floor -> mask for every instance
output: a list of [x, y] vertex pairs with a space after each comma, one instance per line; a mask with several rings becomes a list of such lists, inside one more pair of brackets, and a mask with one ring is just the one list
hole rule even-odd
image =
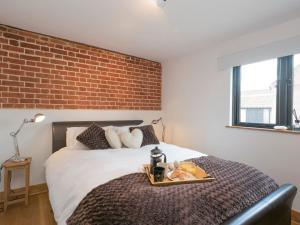
[[30, 196], [29, 203], [27, 207], [22, 203], [17, 204], [9, 206], [6, 213], [0, 213], [0, 225], [56, 225], [52, 212], [50, 204], [48, 197], [48, 193], [43, 193], [36, 195]]
[[[9, 206], [9, 207], [6, 213], [0, 213], [0, 225], [56, 225], [53, 215], [48, 197], [48, 193], [42, 193], [34, 196], [30, 196], [28, 208], [23, 203], [18, 204]], [[292, 222], [292, 225], [300, 225], [300, 223]]]

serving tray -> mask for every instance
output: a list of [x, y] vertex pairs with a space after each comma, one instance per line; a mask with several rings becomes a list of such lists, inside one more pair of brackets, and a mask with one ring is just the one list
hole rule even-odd
[[150, 164], [144, 164], [144, 169], [151, 184], [151, 185], [155, 186], [159, 186], [176, 185], [181, 184], [198, 183], [209, 182], [214, 180], [216, 179], [212, 177], [208, 174], [204, 177], [192, 179], [186, 180], [172, 180], [165, 176], [164, 181], [160, 182], [156, 182], [154, 181], [154, 177], [150, 172]]

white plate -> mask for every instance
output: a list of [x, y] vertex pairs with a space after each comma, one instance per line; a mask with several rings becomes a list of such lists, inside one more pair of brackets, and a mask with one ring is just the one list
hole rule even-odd
[[[173, 172], [174, 171], [171, 171], [167, 173], [168, 180], [169, 179], [173, 181], [184, 181], [179, 179], [180, 178], [171, 178], [171, 176]], [[186, 173], [190, 176], [188, 179], [184, 179], [187, 180], [192, 180], [196, 179], [192, 174]]]

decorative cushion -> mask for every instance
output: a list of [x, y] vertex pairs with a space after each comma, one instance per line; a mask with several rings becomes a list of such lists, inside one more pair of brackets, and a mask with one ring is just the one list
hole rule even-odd
[[152, 125], [147, 125], [143, 126], [135, 127], [130, 127], [129, 130], [131, 131], [135, 129], [138, 129], [142, 131], [143, 135], [143, 139], [141, 147], [142, 146], [144, 146], [154, 144], [158, 144], [160, 143], [157, 137], [156, 137], [154, 129]]
[[114, 149], [120, 149], [122, 146], [122, 144], [119, 136], [116, 131], [112, 128], [110, 128], [105, 131], [105, 136], [110, 146]]
[[87, 129], [79, 135], [78, 135], [76, 139], [80, 142], [85, 145], [91, 149], [107, 149], [111, 147], [105, 137], [105, 131], [101, 127], [94, 123]]
[[133, 129], [131, 133], [129, 132], [124, 132], [121, 134], [120, 135], [121, 140], [124, 145], [129, 148], [140, 148], [143, 140], [143, 134], [141, 130], [137, 129]]

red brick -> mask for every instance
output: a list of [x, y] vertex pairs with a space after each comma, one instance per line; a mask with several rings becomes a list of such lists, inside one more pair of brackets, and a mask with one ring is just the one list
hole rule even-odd
[[142, 110], [161, 110], [161, 65], [158, 63], [97, 48], [33, 33], [12, 28], [0, 24], [0, 31], [6, 34], [0, 37], [0, 93], [2, 93], [0, 100], [0, 108], [36, 108], [59, 109], [119, 109]]
[[9, 44], [15, 46], [19, 46], [19, 42], [15, 40], [11, 40], [10, 39]]
[[10, 104], [12, 103], [5, 104], [7, 103], [4, 104], [3, 102], [2, 107], [3, 108], [24, 108], [24, 105], [22, 104]]
[[0, 49], [0, 56], [7, 56], [8, 54], [9, 53], [5, 51], [1, 51]]
[[25, 63], [25, 61], [23, 60], [18, 59], [10, 58], [5, 57], [3, 60], [5, 62], [14, 63], [15, 64], [24, 65]]
[[3, 68], [8, 68], [8, 64], [6, 63], [1, 63], [0, 61], [0, 69]]
[[9, 68], [12, 69], [16, 70], [20, 70], [21, 66], [16, 64], [9, 64]]
[[30, 82], [34, 82], [38, 83], [40, 80], [39, 78], [31, 77], [21, 77], [20, 79], [21, 81]]
[[21, 80], [20, 79], [20, 77], [19, 76], [11, 75], [8, 77], [8, 80], [17, 81]]
[[38, 103], [41, 101], [39, 99], [27, 98], [22, 98], [24, 99], [20, 99], [20, 103]]
[[40, 46], [38, 45], [33, 44], [24, 42], [21, 42], [20, 46], [26, 48], [28, 48], [38, 50], [40, 49]]
[[51, 59], [50, 62], [50, 63], [54, 64], [67, 65], [67, 62], [62, 60]]
[[26, 73], [24, 71], [20, 70], [14, 70], [8, 69], [4, 69], [1, 71], [5, 74], [10, 74], [19, 75], [23, 75]]
[[36, 62], [30, 61], [26, 61], [26, 65], [31, 66], [36, 66]]
[[2, 49], [5, 50], [9, 51], [22, 52], [23, 54], [24, 50], [24, 49], [19, 47], [7, 45], [2, 45]]
[[37, 56], [46, 57], [53, 57], [54, 55], [52, 53], [39, 51], [35, 51], [35, 53]]
[[40, 72], [40, 68], [35, 67], [31, 66], [21, 66], [21, 69], [27, 71], [36, 72]]
[[2, 97], [15, 98], [24, 98], [24, 94], [22, 93], [7, 92], [3, 92], [2, 95]]
[[24, 40], [26, 39], [22, 36], [16, 35], [17, 34], [7, 33], [3, 33], [3, 36], [6, 38], [18, 40]]
[[34, 50], [30, 49], [25, 49], [25, 54], [33, 55], [34, 54]]
[[41, 50], [43, 51], [47, 51], [47, 53], [50, 49], [50, 48], [45, 46], [41, 46]]
[[8, 55], [10, 58], [14, 58], [19, 59], [20, 58], [20, 54], [19, 53], [9, 52]]
[[37, 62], [37, 67], [47, 68], [51, 69], [55, 68], [55, 65], [48, 63]]
[[76, 57], [79, 58], [86, 59], [90, 59], [90, 56], [88, 55], [86, 55], [78, 53], [77, 55], [76, 53]]
[[35, 88], [25, 87], [24, 88], [20, 88], [20, 91], [26, 93], [40, 93], [40, 89], [39, 88]]
[[[5, 75], [0, 73], [0, 80], [4, 80], [8, 79], [8, 75]], [[0, 86], [2, 88], [4, 87]], [[1, 84], [1, 81], [0, 83]], [[0, 89], [0, 91], [1, 91], [1, 90]]]
[[2, 85], [6, 86], [10, 86], [8, 87], [13, 86], [22, 86], [25, 84], [22, 82], [16, 81], [12, 81], [4, 80], [2, 81]]
[[51, 47], [50, 52], [62, 55], [67, 55], [67, 51], [62, 50], [53, 48], [52, 49]]
[[20, 55], [20, 59], [28, 60], [33, 61], [40, 61], [40, 57], [36, 56], [26, 55]]

